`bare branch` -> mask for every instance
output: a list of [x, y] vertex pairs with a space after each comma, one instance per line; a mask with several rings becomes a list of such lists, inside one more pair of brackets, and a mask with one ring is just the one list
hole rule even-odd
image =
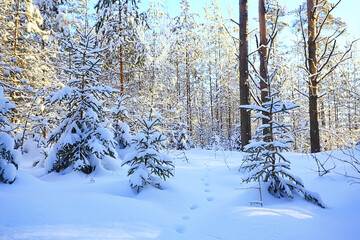
[[231, 21], [239, 26], [240, 26], [240, 24], [234, 20], [232, 19], [229, 20]]
[[301, 6], [300, 4], [299, 11], [300, 23], [302, 35], [304, 46], [304, 51], [305, 63], [305, 67], [308, 73], [309, 69], [308, 63], [307, 48], [307, 44], [305, 32], [303, 25], [303, 20], [301, 14]]
[[256, 49], [247, 55], [250, 56], [255, 53], [256, 53], [262, 48], [266, 48], [269, 46], [262, 45], [260, 46]]
[[259, 99], [257, 99], [257, 96], [256, 98], [251, 88], [249, 88], [250, 93], [253, 99], [259, 107], [260, 105], [261, 107], [261, 100]]
[[351, 52], [353, 46], [355, 42], [356, 42], [360, 39], [357, 39], [353, 41], [352, 42], [349, 47], [347, 51], [343, 54], [339, 61], [333, 66], [332, 66], [328, 72], [321, 77], [318, 81], [318, 83], [320, 82], [324, 79], [338, 67], [339, 65], [340, 64], [345, 61], [351, 58], [351, 55], [350, 57], [346, 57], [349, 52]]
[[258, 70], [256, 68], [252, 62], [250, 61], [248, 61], [248, 62], [252, 68], [255, 72], [257, 74], [259, 74]]
[[[324, 67], [328, 65], [329, 62], [333, 55], [334, 51], [336, 47], [336, 40], [335, 40], [332, 48], [328, 56], [326, 61], [325, 62], [318, 70], [319, 73], [321, 73], [321, 72], [324, 68]], [[325, 51], [326, 51], [326, 50], [328, 46], [327, 44], [325, 47]], [[325, 53], [324, 51], [324, 55]]]
[[237, 46], [237, 42], [235, 41], [239, 41], [239, 39], [231, 35], [231, 34], [227, 27], [223, 24], [223, 28], [224, 27], [226, 31], [233, 40], [235, 45]]
[[324, 58], [327, 52], [327, 51], [329, 44], [329, 38], [326, 38], [326, 43], [324, 44], [324, 48], [323, 52], [319, 58], [318, 57], [318, 62], [322, 61]]
[[309, 95], [304, 93], [304, 92], [301, 91], [296, 88], [294, 88], [297, 92], [306, 97], [309, 98]]
[[321, 24], [319, 28], [318, 27], [318, 32], [314, 39], [315, 42], [317, 39], [320, 35], [322, 31], [323, 27], [324, 26], [326, 21], [330, 15], [330, 14], [338, 5], [342, 0], [339, 0], [338, 2], [331, 6], [331, 7], [326, 14], [326, 15]]

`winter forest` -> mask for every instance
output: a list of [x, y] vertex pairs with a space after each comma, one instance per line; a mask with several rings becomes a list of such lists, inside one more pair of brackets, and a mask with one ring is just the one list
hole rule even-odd
[[[360, 233], [354, 222], [360, 212], [358, 191], [360, 186], [360, 62], [358, 34], [348, 30], [346, 23], [336, 11], [346, 0], [314, 0], [298, 1], [297, 8], [291, 9], [278, 0], [239, 1], [225, 12], [225, 1], [204, 1], [201, 9], [193, 8], [191, 0], [169, 0], [180, 8], [177, 14], [169, 13], [168, 5], [153, 1], [144, 3], [138, 0], [0, 0], [0, 239], [238, 239], [239, 235], [246, 239], [353, 239]], [[256, 18], [247, 17], [249, 6], [256, 8]], [[276, 229], [288, 224], [287, 229]], [[333, 221], [342, 218], [342, 224]]]

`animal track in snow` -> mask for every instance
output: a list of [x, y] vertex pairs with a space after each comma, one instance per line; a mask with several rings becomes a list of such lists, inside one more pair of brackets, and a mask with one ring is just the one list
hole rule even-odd
[[188, 216], [183, 216], [182, 219], [185, 220], [189, 220], [191, 218]]
[[205, 192], [210, 192], [210, 189], [209, 188], [205, 188], [204, 191]]
[[194, 210], [198, 208], [199, 206], [196, 204], [192, 204], [189, 208], [191, 209], [189, 210]]
[[207, 199], [206, 200], [210, 202], [214, 200], [214, 197], [207, 197]]
[[183, 234], [185, 231], [185, 226], [179, 225], [180, 226], [176, 226], [175, 229], [178, 233]]

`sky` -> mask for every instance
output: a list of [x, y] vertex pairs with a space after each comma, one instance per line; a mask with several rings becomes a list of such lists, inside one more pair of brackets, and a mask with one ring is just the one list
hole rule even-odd
[[[360, 0], [342, 0], [335, 10], [333, 12], [334, 16], [341, 17], [343, 21], [345, 21], [347, 25], [347, 31], [352, 34], [349, 36], [349, 40], [360, 38], [360, 18], [358, 12], [360, 8]], [[238, 8], [239, 4], [239, 0], [216, 0], [219, 4], [224, 17], [228, 17], [237, 20], [239, 17], [239, 12]], [[248, 0], [249, 14], [249, 29], [257, 28], [257, 22], [253, 19], [257, 17], [258, 0]], [[188, 0], [192, 11], [201, 14], [203, 13], [203, 9], [206, 3], [210, 3], [212, 0]], [[179, 13], [180, 9], [179, 4], [180, 0], [168, 0], [166, 1], [162, 0], [162, 4], [168, 8], [171, 15], [175, 16]], [[281, 5], [286, 6], [288, 11], [292, 10], [296, 8], [304, 2], [304, 0], [278, 0]], [[151, 0], [141, 0], [142, 8], [148, 5]], [[233, 9], [231, 15], [228, 14], [228, 9]], [[335, 2], [334, 0], [330, 0], [330, 2]]]

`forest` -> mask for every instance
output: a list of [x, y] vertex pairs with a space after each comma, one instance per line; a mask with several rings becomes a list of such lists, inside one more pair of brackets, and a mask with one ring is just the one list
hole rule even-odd
[[[237, 181], [224, 180], [231, 187], [236, 181], [256, 190], [255, 201], [243, 198], [252, 204], [263, 206], [266, 201], [271, 203], [266, 194], [279, 198], [293, 199], [299, 196], [323, 209], [327, 208], [329, 201], [324, 203], [319, 195], [308, 190], [302, 180], [293, 174], [291, 165], [297, 166], [295, 173], [307, 178], [304, 170], [309, 163], [318, 177], [333, 174], [357, 185], [360, 181], [360, 114], [360, 59], [357, 39], [347, 29], [346, 23], [333, 12], [343, 1], [315, 0], [300, 1], [296, 9], [289, 10], [276, 0], [240, 1], [232, 11], [240, 11], [235, 20], [224, 13], [224, 1], [209, 0], [200, 11], [192, 11], [191, 0], [179, 0], [180, 12], [174, 17], [161, 2], [151, 2], [147, 5], [138, 0], [0, 0], [0, 183], [0, 190], [5, 186], [23, 187], [27, 178], [30, 183], [62, 181], [60, 177], [67, 174], [83, 189], [77, 174], [95, 184], [106, 184], [111, 174], [122, 176], [122, 198], [142, 198], [148, 185], [158, 189], [171, 189], [180, 195], [179, 183], [190, 184], [184, 179], [194, 177], [189, 163], [201, 173], [208, 170], [219, 162], [236, 177]], [[255, 19], [248, 18], [248, 5], [257, 5], [258, 15]], [[129, 237], [107, 239], [152, 239], [127, 232]], [[187, 233], [184, 225], [174, 224], [177, 234]], [[320, 184], [314, 176], [309, 184], [318, 191]], [[0, 219], [0, 235], [7, 230], [11, 240], [10, 229], [1, 227], [6, 220]], [[189, 236], [199, 236], [191, 239], [209, 239], [189, 232]], [[205, 192], [210, 193], [209, 183], [205, 182]], [[201, 205], [193, 204], [189, 208], [194, 211]], [[214, 202], [215, 197], [206, 197], [208, 203]], [[171, 233], [159, 236], [170, 240]], [[303, 165], [296, 161], [297, 156], [304, 161]], [[39, 239], [48, 239], [44, 236], [33, 235]], [[348, 190], [349, 197], [357, 189]], [[8, 200], [7, 190], [1, 194]], [[215, 160], [208, 156], [210, 152], [215, 155]], [[173, 178], [176, 183], [164, 182]], [[322, 193], [329, 199], [330, 193]], [[335, 169], [345, 169], [340, 173]]]

